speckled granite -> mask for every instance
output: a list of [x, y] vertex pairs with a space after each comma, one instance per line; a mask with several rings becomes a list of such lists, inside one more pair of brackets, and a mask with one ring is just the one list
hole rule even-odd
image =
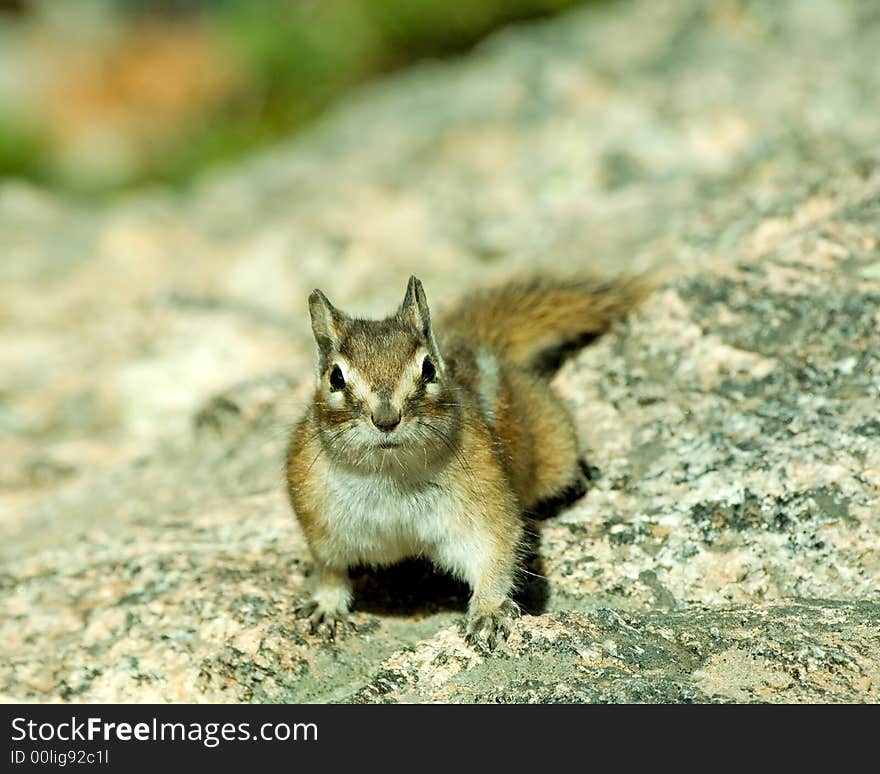
[[[864, 65], [880, 47], [880, 17], [863, 3], [651, 3], [646, 0], [595, 9], [498, 37], [460, 63], [427, 66], [368, 90], [306, 136], [178, 195], [157, 191], [95, 211], [12, 182], [0, 188], [0, 590], [0, 698], [37, 701], [879, 701], [880, 682], [880, 165], [872, 159], [880, 122], [871, 100], [880, 88], [880, 71]], [[641, 310], [563, 368], [555, 383], [575, 412], [595, 481], [588, 495], [541, 525], [541, 544], [522, 598], [537, 613], [519, 621], [507, 649], [490, 659], [464, 645], [458, 626], [465, 602], [462, 588], [418, 563], [356, 578], [358, 631], [332, 648], [309, 636], [292, 611], [305, 593], [306, 550], [281, 492], [284, 435], [309, 389], [312, 365], [304, 297], [317, 284], [342, 304], [378, 312], [397, 302], [407, 273], [418, 271], [434, 305], [452, 297], [460, 285], [529, 265], [561, 261], [610, 269], [665, 264], [676, 268]]]
[[871, 603], [803, 602], [748, 608], [692, 608], [684, 612], [634, 614], [605, 609], [589, 613], [558, 613], [525, 619], [510, 640], [504, 659], [485, 658], [464, 645], [456, 632], [448, 630], [386, 660], [366, 684], [346, 700], [362, 702], [481, 702], [485, 703], [708, 702], [788, 702], [855, 701], [878, 697], [880, 632], [880, 606]]

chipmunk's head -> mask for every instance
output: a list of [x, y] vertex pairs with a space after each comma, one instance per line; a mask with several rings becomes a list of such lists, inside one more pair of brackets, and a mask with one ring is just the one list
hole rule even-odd
[[382, 320], [355, 319], [336, 309], [319, 289], [309, 297], [310, 315], [318, 352], [315, 406], [324, 444], [337, 459], [353, 467], [368, 471], [415, 472], [415, 467], [428, 469], [454, 451], [454, 429], [457, 425], [458, 407], [432, 328], [428, 305], [420, 280], [411, 276], [402, 304], [394, 315]]

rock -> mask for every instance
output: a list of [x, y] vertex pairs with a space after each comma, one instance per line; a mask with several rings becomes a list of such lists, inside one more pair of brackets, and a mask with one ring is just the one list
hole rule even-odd
[[[8, 701], [877, 701], [880, 697], [880, 290], [880, 164], [871, 159], [880, 122], [870, 107], [880, 73], [864, 64], [880, 46], [880, 17], [859, 2], [660, 4], [644, 2], [595, 8], [500, 35], [461, 62], [429, 65], [366, 90], [303, 137], [205, 180], [185, 195], [156, 191], [94, 210], [12, 182], [0, 188], [2, 404], [0, 408], [0, 538], [0, 694]], [[355, 633], [331, 648], [307, 634], [292, 612], [306, 591], [307, 552], [281, 488], [284, 440], [313, 379], [305, 298], [318, 285], [340, 305], [378, 314], [398, 304], [404, 277], [417, 271], [436, 306], [467, 283], [555, 262], [604, 270], [674, 264], [670, 278], [633, 316], [564, 366], [554, 383], [576, 414], [588, 463], [599, 472], [586, 496], [543, 525], [535, 567], [546, 577], [545, 609], [520, 620], [505, 651], [491, 658], [464, 645], [458, 626], [466, 600], [464, 588], [418, 563], [357, 576]], [[541, 599], [533, 578], [522, 596]]]
[[460, 636], [450, 629], [386, 660], [364, 685], [345, 700], [359, 702], [597, 703], [716, 702], [779, 701], [782, 696], [787, 702], [859, 701], [873, 695], [880, 675], [875, 654], [880, 643], [878, 606], [870, 603], [793, 602], [781, 605], [744, 608], [693, 607], [684, 612], [628, 614], [604, 608], [590, 613], [558, 613], [525, 619], [511, 638], [502, 658], [487, 658], [462, 645]]

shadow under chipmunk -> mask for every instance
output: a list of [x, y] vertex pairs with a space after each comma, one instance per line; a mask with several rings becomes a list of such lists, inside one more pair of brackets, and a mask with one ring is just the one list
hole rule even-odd
[[[467, 584], [436, 568], [426, 559], [410, 559], [391, 566], [376, 569], [365, 567], [353, 568], [350, 572], [353, 584], [353, 611], [378, 615], [410, 617], [431, 615], [443, 611], [466, 612], [470, 593]], [[538, 503], [525, 517], [523, 556], [514, 598], [524, 615], [539, 615], [546, 611], [549, 594], [549, 588], [540, 554], [540, 522], [553, 518], [586, 494], [599, 471], [581, 459], [580, 466], [582, 477], [570, 487], [551, 499]]]

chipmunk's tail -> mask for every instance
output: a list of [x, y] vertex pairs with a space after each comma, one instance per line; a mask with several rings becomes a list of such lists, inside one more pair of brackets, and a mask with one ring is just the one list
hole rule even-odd
[[630, 276], [616, 279], [602, 279], [585, 274], [568, 277], [538, 276], [514, 280], [467, 294], [438, 318], [438, 328], [480, 343], [514, 364], [542, 374], [552, 374], [567, 356], [608, 330], [613, 322], [623, 317], [655, 288], [656, 281], [649, 275]]

